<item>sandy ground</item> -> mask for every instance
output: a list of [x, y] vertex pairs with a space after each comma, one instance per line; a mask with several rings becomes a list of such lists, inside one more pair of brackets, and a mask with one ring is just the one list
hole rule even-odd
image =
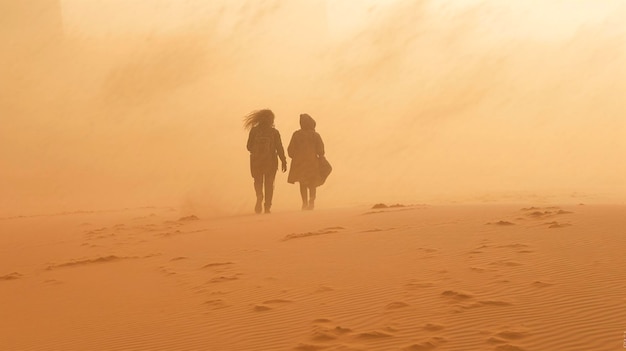
[[626, 206], [570, 205], [551, 207], [526, 205], [474, 206], [439, 206], [418, 205], [374, 210], [366, 207], [216, 218], [182, 218], [176, 210], [159, 208], [0, 219], [0, 350], [498, 350], [623, 350], [626, 314]]

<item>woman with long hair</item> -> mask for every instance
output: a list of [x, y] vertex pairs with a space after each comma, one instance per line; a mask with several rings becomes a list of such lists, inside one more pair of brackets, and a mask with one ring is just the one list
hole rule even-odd
[[264, 208], [265, 213], [270, 213], [273, 198], [274, 182], [278, 166], [278, 158], [280, 158], [282, 165], [281, 170], [286, 173], [287, 167], [287, 163], [279, 131], [274, 126], [274, 114], [269, 108], [252, 112], [244, 117], [244, 129], [249, 130], [249, 135], [247, 143], [247, 148], [250, 153], [250, 166], [251, 174], [254, 180], [254, 186], [256, 197], [255, 213], [261, 213], [264, 199]]
[[324, 145], [320, 134], [315, 131], [316, 123], [314, 119], [308, 114], [300, 114], [300, 129], [293, 133], [291, 140], [288, 147], [288, 154], [292, 159], [292, 165], [288, 177], [288, 182], [292, 184], [299, 181], [302, 203], [302, 210], [313, 210], [315, 203], [317, 191], [317, 187], [322, 184], [325, 180], [320, 169], [320, 159], [323, 159], [325, 154]]

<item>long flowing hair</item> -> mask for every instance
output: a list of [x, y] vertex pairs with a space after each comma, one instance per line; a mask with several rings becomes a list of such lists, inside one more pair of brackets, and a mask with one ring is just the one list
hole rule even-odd
[[274, 127], [274, 114], [270, 109], [265, 109], [259, 110], [253, 111], [244, 117], [244, 129], [249, 130], [253, 127], [258, 126], [263, 126]]

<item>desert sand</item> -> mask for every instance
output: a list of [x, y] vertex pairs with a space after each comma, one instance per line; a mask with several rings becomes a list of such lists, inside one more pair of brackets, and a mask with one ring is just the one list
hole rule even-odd
[[625, 206], [587, 205], [535, 206], [531, 205], [414, 205], [373, 209], [369, 206], [209, 218], [198, 217], [168, 208], [147, 208], [0, 219], [0, 295], [3, 307], [0, 322], [1, 350], [492, 350], [622, 350], [626, 316], [626, 265]]

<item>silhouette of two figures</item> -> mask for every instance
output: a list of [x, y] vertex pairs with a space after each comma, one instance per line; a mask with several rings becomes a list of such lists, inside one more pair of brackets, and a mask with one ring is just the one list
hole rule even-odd
[[[264, 209], [265, 213], [270, 213], [272, 204], [275, 177], [278, 169], [278, 158], [281, 162], [281, 170], [286, 173], [287, 163], [279, 131], [274, 126], [275, 113], [267, 109], [252, 112], [244, 118], [244, 127], [250, 130], [247, 144], [247, 148], [250, 153], [250, 168], [253, 179], [256, 196], [255, 212], [260, 213]], [[318, 187], [323, 184], [332, 170], [330, 163], [326, 160], [324, 145], [320, 134], [315, 131], [316, 123], [314, 119], [307, 114], [300, 114], [300, 129], [294, 132], [287, 149], [289, 157], [293, 160], [288, 176], [288, 182], [292, 184], [299, 182], [303, 210], [314, 210]]]

